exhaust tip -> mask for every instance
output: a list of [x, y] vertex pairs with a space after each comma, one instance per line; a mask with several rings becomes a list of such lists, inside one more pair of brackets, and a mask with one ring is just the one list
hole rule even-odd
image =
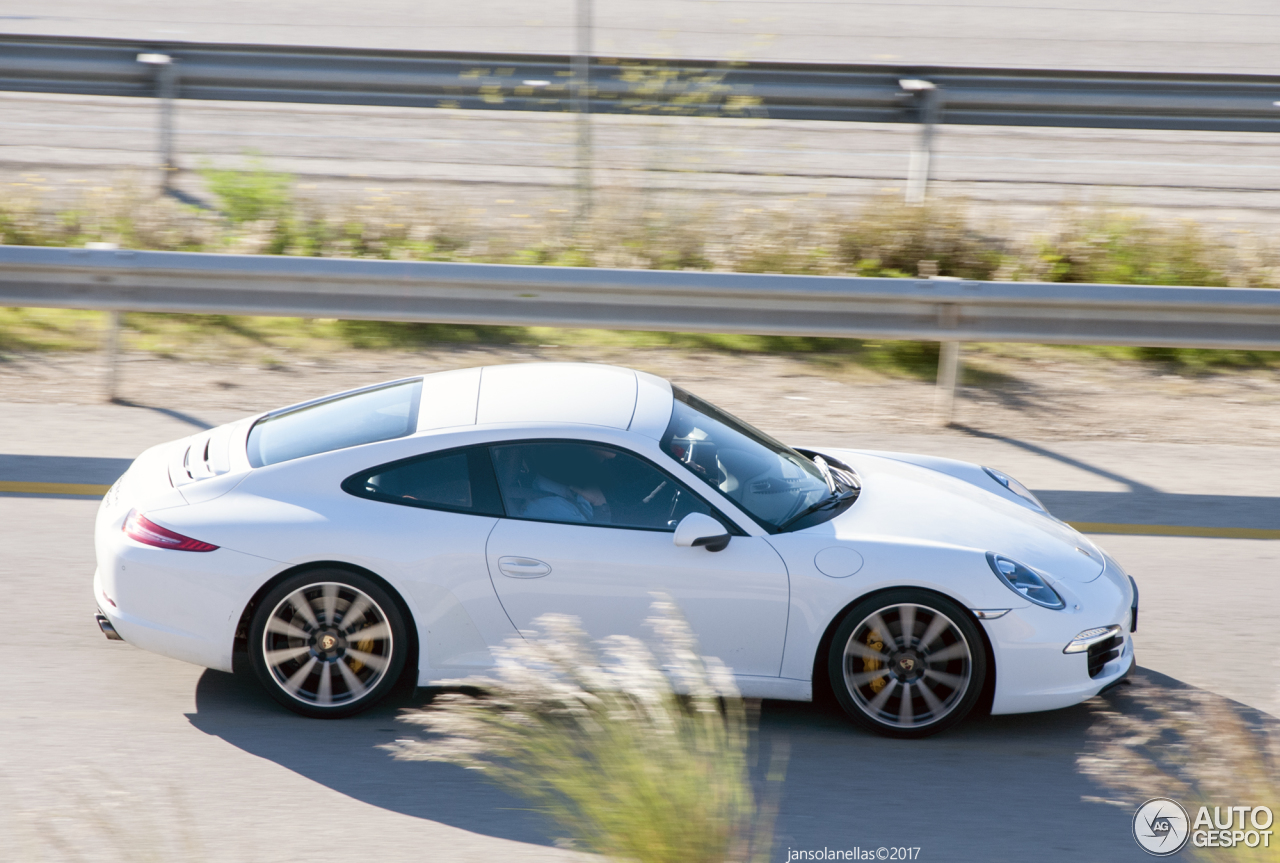
[[121, 635], [117, 632], [110, 620], [103, 614], [103, 613], [99, 612], [95, 614], [95, 620], [101, 630], [108, 640], [120, 641], [124, 640]]

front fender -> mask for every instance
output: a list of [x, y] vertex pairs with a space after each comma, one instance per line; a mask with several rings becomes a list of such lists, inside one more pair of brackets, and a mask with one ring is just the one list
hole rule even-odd
[[[888, 588], [921, 588], [939, 593], [970, 609], [1029, 607], [1029, 603], [1003, 585], [990, 570], [984, 551], [909, 540], [887, 540], [883, 538], [842, 538], [798, 532], [767, 537], [787, 565], [792, 587], [782, 677], [810, 680], [816, 650], [830, 623], [850, 604], [871, 593]], [[815, 561], [820, 552], [837, 547], [857, 551], [864, 563], [854, 574], [838, 579], [822, 572]]]

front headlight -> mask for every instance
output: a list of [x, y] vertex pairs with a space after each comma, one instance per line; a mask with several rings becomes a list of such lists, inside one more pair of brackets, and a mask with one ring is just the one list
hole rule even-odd
[[1001, 486], [1027, 501], [1043, 512], [1048, 513], [1047, 509], [1027, 487], [1012, 477], [998, 470], [988, 467], [983, 467], [984, 471]]
[[1003, 556], [988, 552], [986, 556], [992, 570], [1011, 590], [1033, 603], [1051, 609], [1061, 609], [1065, 607], [1065, 602], [1049, 584], [1037, 573], [1029, 567]]

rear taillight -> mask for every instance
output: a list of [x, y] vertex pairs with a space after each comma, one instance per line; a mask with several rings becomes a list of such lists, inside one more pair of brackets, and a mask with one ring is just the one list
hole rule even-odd
[[197, 540], [180, 534], [155, 524], [136, 510], [132, 510], [125, 521], [123, 529], [127, 536], [137, 542], [154, 547], [175, 550], [205, 552], [216, 550], [218, 546]]

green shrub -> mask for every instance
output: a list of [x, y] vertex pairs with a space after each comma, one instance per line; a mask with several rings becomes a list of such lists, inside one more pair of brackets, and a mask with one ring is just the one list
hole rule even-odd
[[293, 180], [292, 175], [268, 171], [260, 158], [250, 158], [246, 169], [218, 169], [207, 165], [198, 170], [210, 191], [219, 199], [221, 212], [235, 225], [267, 219], [281, 219], [292, 211], [292, 194]]
[[1068, 220], [1058, 234], [1042, 239], [1038, 255], [1044, 266], [1040, 275], [1045, 281], [1114, 284], [1224, 286], [1228, 284], [1224, 249], [1208, 242], [1199, 226], [1187, 220], [1171, 226], [1153, 224], [1148, 219], [1132, 213], [1100, 210], [1079, 214]]
[[961, 203], [953, 201], [932, 201], [923, 205], [905, 205], [896, 198], [880, 197], [870, 200], [840, 236], [837, 254], [846, 267], [860, 275], [910, 277], [929, 275], [980, 280], [991, 280], [1005, 261], [1011, 242], [990, 237], [975, 228]]
[[[148, 194], [135, 181], [89, 190], [76, 206], [54, 213], [28, 197], [0, 202], [0, 241], [8, 244], [78, 246], [90, 241], [109, 241], [130, 248], [414, 260], [894, 277], [944, 276], [969, 279], [1263, 287], [1280, 286], [1280, 257], [1263, 238], [1241, 232], [1225, 236], [1188, 221], [1168, 225], [1128, 211], [1104, 208], [1069, 208], [1037, 234], [1014, 234], [976, 221], [961, 201], [940, 199], [915, 207], [889, 197], [872, 198], [851, 215], [829, 210], [811, 212], [798, 205], [747, 208], [735, 214], [688, 197], [663, 210], [650, 196], [628, 193], [602, 202], [587, 225], [551, 215], [525, 229], [444, 217], [409, 196], [380, 197], [377, 203], [319, 202], [295, 195], [291, 175], [270, 171], [260, 159], [250, 157], [244, 168], [200, 170], [225, 217]], [[937, 344], [730, 334], [636, 333], [518, 327], [479, 327], [349, 321], [317, 330], [292, 321], [270, 326], [274, 338], [292, 326], [294, 343], [323, 336], [359, 348], [412, 348], [438, 343], [560, 344], [799, 354], [814, 362], [840, 365], [849, 363], [926, 378], [936, 372]], [[1106, 356], [1140, 360], [1192, 371], [1271, 366], [1280, 359], [1275, 352], [1133, 348], [1084, 348]], [[70, 334], [47, 340], [27, 322], [0, 336], [6, 349], [97, 345]]]

